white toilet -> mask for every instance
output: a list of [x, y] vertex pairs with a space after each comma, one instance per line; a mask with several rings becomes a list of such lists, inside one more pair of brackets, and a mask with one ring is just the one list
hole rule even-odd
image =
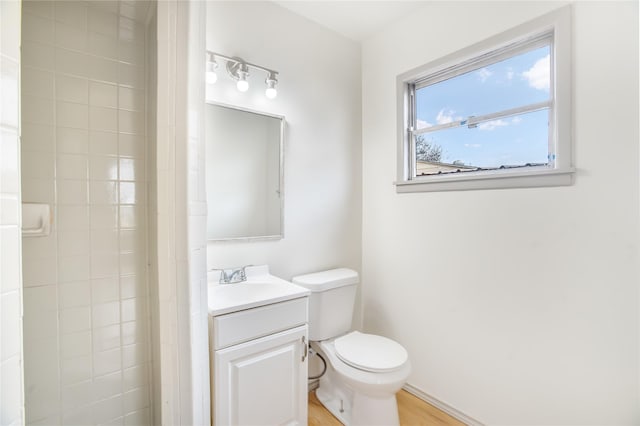
[[399, 425], [399, 419], [395, 395], [403, 386], [411, 371], [411, 367], [406, 350], [398, 343], [390, 339], [380, 336], [351, 331], [351, 326], [357, 285], [359, 281], [357, 272], [343, 268], [294, 277], [292, 282], [310, 290], [309, 307], [309, 338], [312, 348], [321, 355], [327, 364], [326, 372], [321, 378], [316, 394], [321, 403], [346, 426], [371, 425]]

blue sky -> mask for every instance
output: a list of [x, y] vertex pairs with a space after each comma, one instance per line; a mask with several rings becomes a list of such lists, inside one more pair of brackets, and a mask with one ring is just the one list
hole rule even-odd
[[[545, 46], [418, 90], [416, 96], [417, 127], [422, 128], [464, 119], [473, 115], [480, 115], [549, 100], [549, 46]], [[443, 148], [443, 162], [451, 163], [457, 160], [469, 165], [488, 167], [546, 162], [548, 153], [548, 110], [504, 118], [479, 124], [477, 128], [469, 129], [465, 126], [426, 133], [424, 137]]]

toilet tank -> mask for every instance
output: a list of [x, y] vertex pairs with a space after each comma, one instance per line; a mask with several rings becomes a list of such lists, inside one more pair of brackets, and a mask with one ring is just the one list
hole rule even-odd
[[353, 270], [344, 268], [330, 270], [293, 277], [292, 282], [308, 289], [311, 293], [309, 297], [309, 341], [319, 341], [329, 339], [348, 332], [351, 328], [356, 292], [356, 286], [359, 281], [358, 273]]

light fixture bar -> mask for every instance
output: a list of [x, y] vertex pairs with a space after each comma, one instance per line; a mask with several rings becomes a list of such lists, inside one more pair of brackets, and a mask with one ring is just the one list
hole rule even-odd
[[207, 54], [213, 59], [216, 57], [223, 59], [229, 62], [240, 62], [249, 67], [254, 68], [260, 70], [269, 74], [273, 74], [278, 75], [278, 71], [273, 70], [262, 66], [244, 61], [239, 61], [239, 58], [235, 57], [232, 57], [211, 51], [207, 50]]

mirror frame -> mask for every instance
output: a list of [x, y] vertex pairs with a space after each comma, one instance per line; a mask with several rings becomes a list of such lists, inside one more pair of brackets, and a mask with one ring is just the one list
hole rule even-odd
[[[280, 201], [280, 233], [275, 235], [254, 236], [240, 237], [216, 238], [209, 239], [207, 235], [207, 242], [223, 242], [244, 241], [248, 242], [253, 241], [275, 241], [284, 239], [285, 235], [284, 230], [284, 156], [285, 141], [286, 120], [284, 115], [280, 115], [220, 102], [208, 100], [205, 100], [205, 106], [210, 105], [227, 108], [234, 110], [256, 114], [273, 118], [280, 120], [279, 160], [279, 182], [278, 189]], [[207, 149], [207, 136], [204, 132], [205, 150]], [[205, 174], [207, 165], [205, 161]]]

